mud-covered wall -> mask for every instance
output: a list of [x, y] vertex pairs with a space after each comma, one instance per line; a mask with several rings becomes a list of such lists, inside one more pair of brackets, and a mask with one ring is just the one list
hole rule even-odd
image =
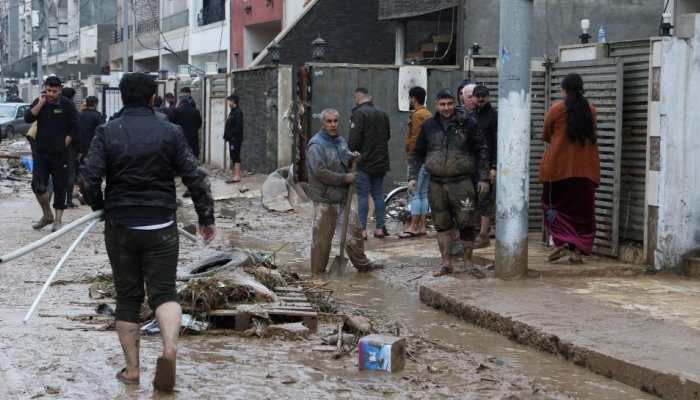
[[656, 268], [677, 268], [684, 254], [700, 246], [700, 173], [700, 136], [697, 132], [700, 121], [700, 98], [695, 94], [700, 85], [700, 13], [692, 17], [695, 22], [691, 30], [692, 24], [687, 24], [685, 34], [681, 33], [678, 25], [676, 32], [686, 37], [674, 37], [664, 38], [662, 42], [661, 61], [660, 102], [658, 113], [660, 120], [660, 170], [658, 174], [658, 197], [659, 211], [655, 257]]

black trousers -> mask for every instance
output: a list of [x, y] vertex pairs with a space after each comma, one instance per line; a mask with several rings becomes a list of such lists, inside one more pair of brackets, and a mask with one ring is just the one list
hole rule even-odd
[[105, 239], [108, 256], [111, 264], [116, 292], [116, 320], [135, 323], [139, 322], [142, 302], [147, 294], [150, 308], [155, 311], [161, 304], [172, 301], [177, 302], [176, 277], [179, 249], [179, 239], [176, 222], [164, 229], [152, 230], [138, 230], [112, 224], [107, 221], [105, 228]]
[[49, 190], [50, 178], [53, 183], [54, 198], [53, 205], [54, 209], [61, 210], [66, 208], [66, 192], [68, 169], [68, 158], [66, 153], [53, 153], [45, 154], [34, 152], [33, 157], [32, 189], [36, 195], [42, 195]]

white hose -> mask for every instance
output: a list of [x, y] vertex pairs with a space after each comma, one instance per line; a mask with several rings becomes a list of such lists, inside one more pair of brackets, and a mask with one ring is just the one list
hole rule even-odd
[[185, 230], [185, 229], [178, 227], [178, 229], [179, 233], [183, 235], [185, 237], [193, 242], [198, 242], [198, 238]]
[[64, 264], [70, 255], [87, 234], [100, 220], [96, 218], [91, 222], [90, 222], [71, 245], [55, 267], [28, 311], [25, 316], [23, 322], [26, 323], [38, 305], [42, 297], [58, 272]]
[[75, 229], [79, 226], [91, 220], [97, 220], [103, 216], [103, 210], [93, 212], [74, 221], [68, 224], [59, 230], [46, 236], [35, 242], [0, 257], [0, 264], [5, 263], [29, 253]]

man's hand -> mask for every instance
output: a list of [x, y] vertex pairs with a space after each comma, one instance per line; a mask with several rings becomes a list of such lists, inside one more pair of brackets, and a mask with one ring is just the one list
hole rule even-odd
[[214, 225], [200, 225], [199, 228], [199, 233], [205, 243], [208, 243], [212, 241], [216, 236], [216, 229]]
[[491, 183], [491, 184], [495, 184], [497, 175], [497, 171], [494, 167], [494, 169], [491, 169], [489, 173], [489, 179]]
[[361, 156], [362, 155], [358, 152], [357, 151], [353, 152], [350, 152], [350, 155], [353, 160], [358, 161]]
[[355, 182], [356, 178], [355, 174], [353, 173], [347, 173], [344, 178], [344, 182], [347, 184], [351, 184]]
[[417, 181], [415, 180], [410, 180], [408, 183], [408, 190], [410, 193], [414, 193], [416, 191], [417, 187]]
[[485, 181], [482, 181], [478, 183], [478, 193], [481, 195], [489, 193], [490, 189], [490, 187], [489, 183]]
[[72, 137], [68, 136], [66, 136], [65, 139], [65, 147], [71, 146], [70, 145], [72, 142]]

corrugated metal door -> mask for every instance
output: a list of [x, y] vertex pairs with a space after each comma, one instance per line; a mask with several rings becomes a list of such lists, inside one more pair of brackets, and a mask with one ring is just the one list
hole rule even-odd
[[597, 228], [594, 251], [599, 254], [616, 257], [618, 253], [621, 181], [623, 99], [623, 84], [624, 66], [621, 60], [606, 59], [604, 60], [558, 63], [553, 65], [549, 77], [549, 87], [551, 102], [561, 100], [560, 87], [561, 81], [568, 73], [577, 73], [582, 76], [587, 97], [597, 110], [598, 143], [601, 166], [601, 182], [596, 193], [596, 220]]
[[621, 60], [624, 64], [624, 103], [622, 129], [621, 181], [622, 185], [620, 203], [620, 241], [630, 241], [643, 242], [644, 238], [645, 214], [645, 200], [647, 137], [648, 90], [651, 47], [649, 39], [635, 41], [615, 42], [609, 44], [609, 57]]

